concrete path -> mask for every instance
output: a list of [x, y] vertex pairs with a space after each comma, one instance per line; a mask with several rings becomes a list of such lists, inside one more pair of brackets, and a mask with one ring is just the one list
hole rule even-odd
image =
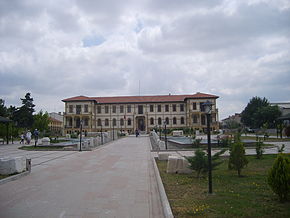
[[102, 218], [111, 217], [122, 217], [127, 218], [134, 217], [163, 217], [161, 204], [158, 191], [150, 153], [149, 137], [128, 137], [110, 143], [102, 147], [90, 152], [76, 152], [68, 153], [65, 151], [58, 153], [64, 155], [46, 162], [42, 162], [32, 168], [31, 174], [18, 180], [9, 182], [0, 186], [0, 217], [98, 217]]

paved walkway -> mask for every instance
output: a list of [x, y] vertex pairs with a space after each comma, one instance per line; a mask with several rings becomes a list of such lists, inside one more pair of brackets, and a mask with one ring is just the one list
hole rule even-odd
[[[134, 217], [163, 217], [162, 209], [152, 164], [148, 137], [128, 137], [110, 143], [102, 147], [90, 152], [52, 152], [47, 155], [61, 155], [55, 158], [50, 158], [47, 162], [42, 161], [32, 167], [32, 171], [30, 175], [23, 177], [18, 180], [9, 182], [0, 186], [0, 217], [98, 217], [102, 218], [111, 217], [122, 217], [127, 218]], [[32, 165], [34, 160], [32, 157]]]

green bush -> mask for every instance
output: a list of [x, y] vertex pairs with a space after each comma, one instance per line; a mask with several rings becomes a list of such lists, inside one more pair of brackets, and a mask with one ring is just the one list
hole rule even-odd
[[[195, 156], [187, 157], [185, 157], [188, 161], [190, 165], [189, 168], [195, 171], [196, 171], [198, 179], [199, 177], [200, 179], [201, 174], [204, 174], [208, 172], [208, 157], [205, 152], [200, 149], [197, 149], [195, 152]], [[212, 156], [212, 170], [214, 170], [217, 166], [221, 164], [223, 162], [220, 160], [220, 156], [224, 153], [225, 153], [226, 149], [223, 149]]]
[[241, 141], [238, 141], [234, 142], [230, 150], [229, 165], [228, 164], [229, 169], [232, 169], [237, 170], [238, 175], [240, 178], [241, 174], [241, 170], [248, 164], [248, 160], [246, 159], [244, 146], [242, 142]]
[[198, 148], [202, 145], [201, 144], [202, 139], [196, 138], [198, 139], [193, 139], [193, 143], [192, 144], [193, 148]]
[[256, 141], [256, 157], [257, 159], [261, 159], [262, 156], [264, 152], [263, 145], [264, 147], [264, 143], [259, 139], [260, 140]]
[[285, 202], [288, 198], [288, 197], [290, 190], [290, 163], [289, 159], [280, 154], [276, 159], [272, 167], [269, 172], [268, 177], [268, 183], [274, 193], [276, 193], [279, 197], [280, 202]]

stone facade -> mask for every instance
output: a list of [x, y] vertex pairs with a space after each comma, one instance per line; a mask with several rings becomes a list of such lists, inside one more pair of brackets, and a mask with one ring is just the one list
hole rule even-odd
[[202, 130], [206, 129], [206, 118], [202, 104], [208, 100], [213, 103], [212, 118], [212, 128], [217, 131], [218, 127], [218, 110], [216, 107], [216, 100], [218, 96], [200, 93], [189, 95], [143, 96], [100, 97], [93, 97], [79, 96], [62, 100], [65, 102], [65, 120], [64, 118], [65, 133], [71, 133], [79, 131], [81, 122], [82, 120], [82, 127], [84, 132], [94, 132], [115, 130], [124, 131], [131, 133], [136, 129], [143, 132], [148, 132], [157, 127], [163, 127], [166, 120], [166, 128], [183, 128], [187, 127]]

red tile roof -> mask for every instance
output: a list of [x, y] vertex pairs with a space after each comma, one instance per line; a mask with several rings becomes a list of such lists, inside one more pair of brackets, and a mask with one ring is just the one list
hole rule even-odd
[[202, 99], [211, 98], [216, 99], [219, 97], [214, 95], [202, 93], [195, 93], [197, 94], [185, 95], [167, 95], [147, 96], [126, 96], [106, 97], [94, 97], [78, 96], [62, 100], [63, 102], [78, 101], [95, 101], [98, 103], [129, 103], [150, 102], [182, 102], [187, 98], [198, 99]]

